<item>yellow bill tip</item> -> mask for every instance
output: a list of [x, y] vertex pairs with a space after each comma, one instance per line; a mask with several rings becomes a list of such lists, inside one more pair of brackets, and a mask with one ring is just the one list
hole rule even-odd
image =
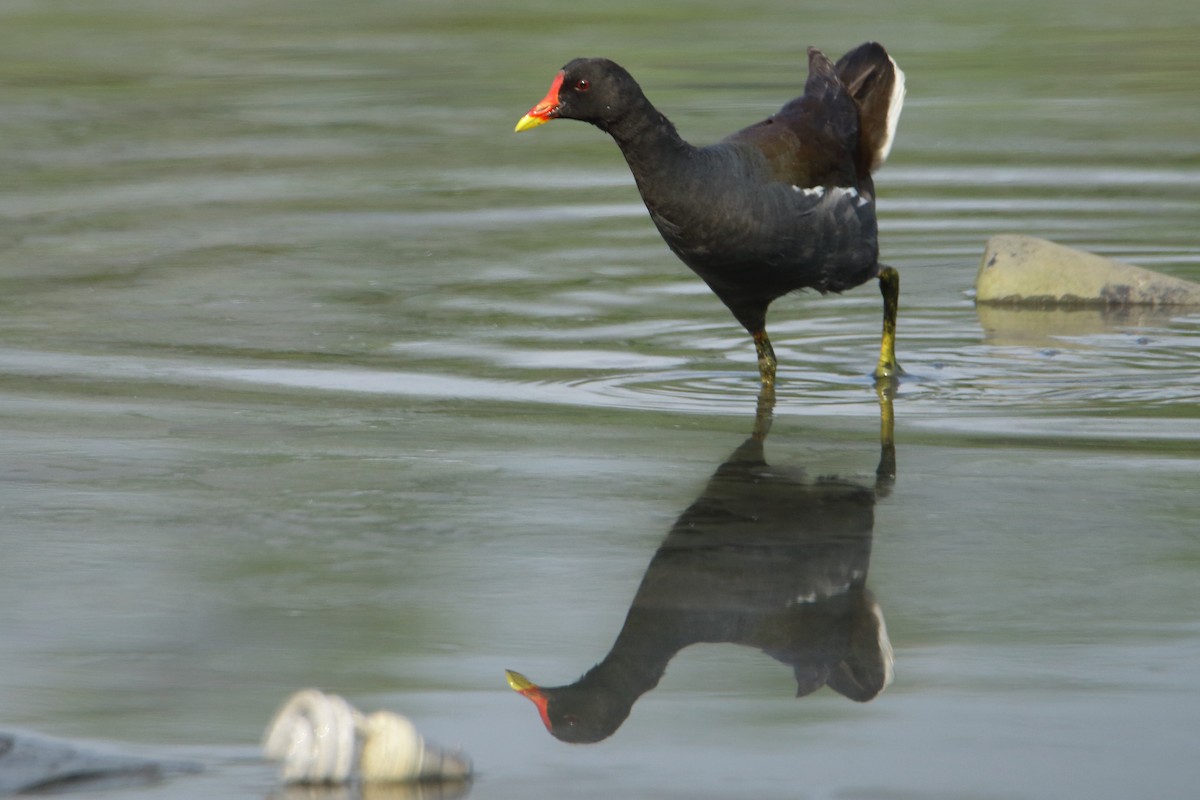
[[536, 685], [522, 674], [512, 670], [506, 670], [506, 676], [509, 686], [515, 691], [523, 693], [531, 689], [537, 689]]
[[550, 117], [535, 116], [531, 114], [525, 114], [518, 122], [515, 128], [515, 132], [521, 132], [541, 125], [549, 121]]

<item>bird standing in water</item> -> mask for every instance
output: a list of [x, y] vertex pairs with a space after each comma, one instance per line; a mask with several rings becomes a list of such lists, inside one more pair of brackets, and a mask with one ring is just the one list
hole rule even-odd
[[895, 333], [899, 286], [897, 270], [879, 263], [873, 174], [890, 152], [904, 96], [904, 75], [881, 45], [868, 41], [834, 63], [816, 48], [808, 49], [809, 71], [803, 95], [785, 104], [776, 114], [704, 148], [684, 142], [671, 122], [651, 104], [630, 74], [610, 59], [575, 58], [557, 74], [545, 98], [516, 124], [520, 132], [557, 118], [587, 121], [611, 135], [622, 151], [654, 223], [673, 252], [705, 282], [754, 338], [762, 384], [774, 386], [777, 361], [765, 328], [766, 308], [778, 297], [803, 288], [837, 293], [877, 277], [884, 299], [884, 325], [876, 378], [891, 378], [901, 372], [895, 357]]

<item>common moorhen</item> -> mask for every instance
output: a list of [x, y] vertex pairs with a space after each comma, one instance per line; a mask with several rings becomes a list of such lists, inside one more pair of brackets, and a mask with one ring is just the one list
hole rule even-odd
[[754, 338], [762, 382], [770, 387], [775, 381], [776, 359], [765, 329], [766, 308], [778, 297], [802, 288], [839, 292], [878, 277], [884, 299], [884, 329], [876, 377], [898, 375], [894, 344], [899, 285], [897, 271], [879, 263], [873, 173], [889, 155], [904, 96], [904, 75], [882, 46], [870, 41], [849, 52], [835, 64], [816, 48], [808, 48], [809, 72], [803, 95], [785, 104], [776, 114], [704, 148], [685, 143], [672, 123], [651, 104], [630, 74], [615, 62], [600, 58], [573, 59], [557, 74], [545, 98], [516, 124], [519, 132], [557, 118], [585, 120], [611, 135], [624, 155], [651, 216], [670, 249], [707, 283]]

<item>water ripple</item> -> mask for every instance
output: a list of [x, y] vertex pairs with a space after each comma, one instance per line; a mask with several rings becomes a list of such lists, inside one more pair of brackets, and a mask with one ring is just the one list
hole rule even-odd
[[[657, 322], [622, 325], [572, 326], [568, 347], [544, 331], [514, 329], [487, 342], [467, 332], [464, 340], [404, 342], [391, 348], [403, 364], [332, 366], [230, 353], [223, 357], [80, 354], [16, 350], [0, 350], [0, 372], [9, 376], [66, 379], [83, 383], [122, 381], [140, 383], [368, 395], [743, 416], [758, 394], [757, 374], [746, 338], [729, 326]], [[908, 371], [898, 390], [898, 411], [910, 417], [1008, 417], [1017, 412], [1027, 417], [1119, 415], [1200, 419], [1200, 385], [1194, 380], [1195, 364], [1200, 362], [1200, 316], [1107, 316], [1100, 312], [1010, 312], [980, 309], [978, 320], [969, 309], [926, 308], [905, 318], [900, 359]], [[859, 416], [876, 414], [872, 378], [875, 318], [865, 305], [842, 303], [833, 315], [782, 321], [774, 333], [780, 358], [778, 411], [784, 414]], [[638, 333], [640, 353], [624, 338]]]

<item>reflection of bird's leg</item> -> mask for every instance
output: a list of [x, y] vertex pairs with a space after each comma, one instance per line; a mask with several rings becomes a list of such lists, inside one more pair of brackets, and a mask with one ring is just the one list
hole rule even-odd
[[876, 378], [887, 378], [903, 374], [903, 370], [897, 362], [895, 354], [895, 341], [899, 296], [899, 274], [893, 267], [881, 266], [878, 277], [884, 302], [883, 327], [879, 362], [874, 373]]
[[757, 401], [755, 421], [752, 437], [759, 442], [764, 441], [771, 427], [773, 419], [773, 414], [776, 398], [774, 384], [763, 383]]
[[775, 382], [777, 361], [764, 326], [752, 332], [757, 354], [761, 380], [764, 387], [773, 387]]
[[880, 405], [881, 418], [880, 441], [880, 459], [877, 469], [876, 492], [881, 498], [889, 493], [896, 476], [896, 460], [894, 436], [894, 412], [893, 403], [897, 382], [895, 378], [882, 378], [876, 380], [875, 386]]

